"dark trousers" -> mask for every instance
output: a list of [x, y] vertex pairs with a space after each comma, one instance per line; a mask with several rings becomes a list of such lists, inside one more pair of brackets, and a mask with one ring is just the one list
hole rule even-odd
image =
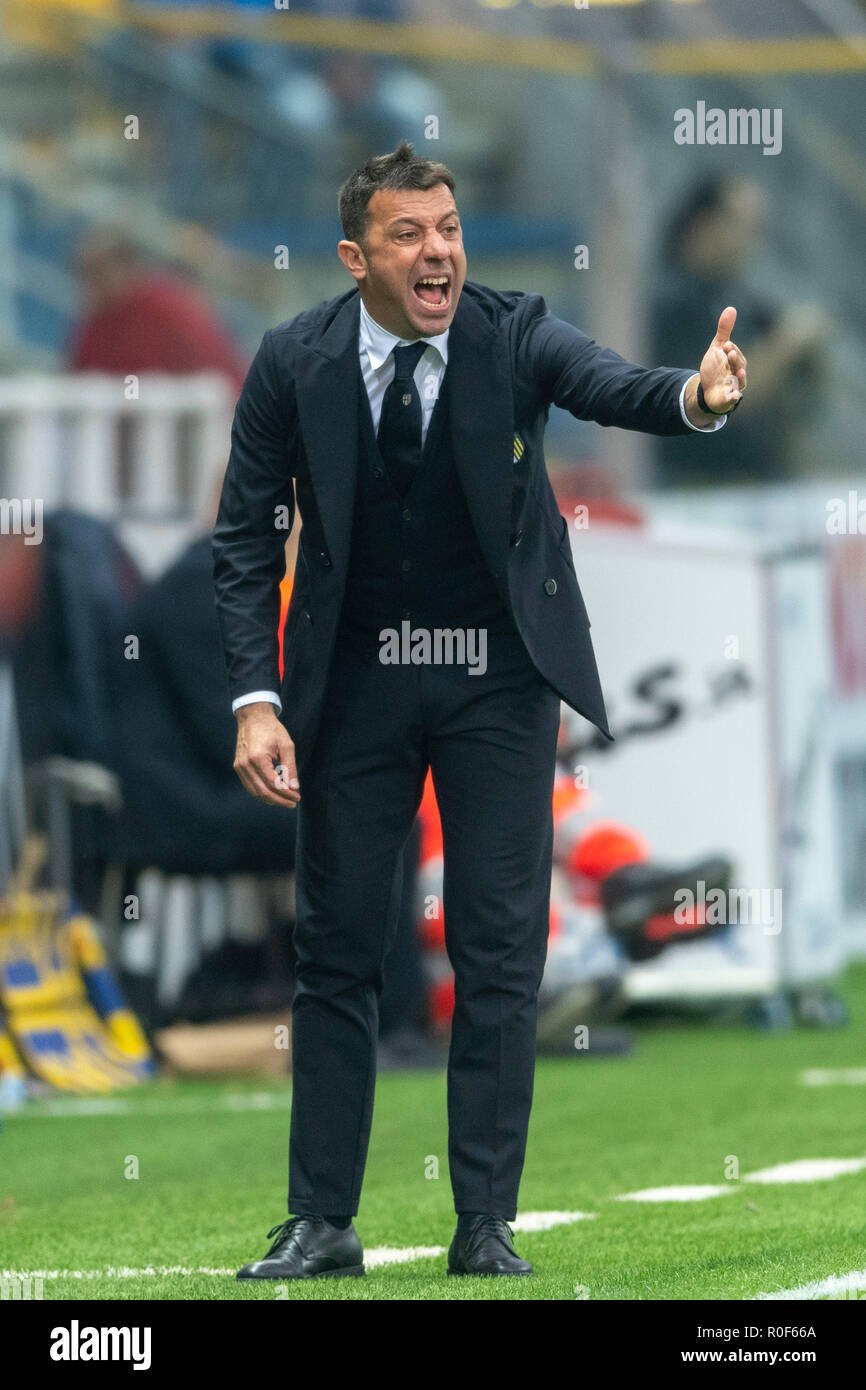
[[533, 1090], [537, 997], [546, 957], [552, 851], [552, 796], [560, 699], [535, 670], [518, 636], [489, 634], [486, 674], [473, 676], [464, 665], [381, 665], [377, 643], [338, 642], [319, 736], [309, 758], [298, 767], [301, 792], [297, 841], [296, 986], [293, 1010], [293, 1082], [289, 1174], [289, 1212], [357, 1213], [369, 1140], [375, 1083], [377, 1014], [384, 958], [393, 940], [399, 907], [403, 849], [418, 810], [428, 765], [432, 770], [444, 835], [444, 926], [456, 993], [447, 1076], [450, 1173], [456, 1211], [482, 1211], [514, 1219]]

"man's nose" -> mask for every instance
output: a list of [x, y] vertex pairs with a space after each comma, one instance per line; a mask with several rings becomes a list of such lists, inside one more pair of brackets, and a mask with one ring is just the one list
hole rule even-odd
[[448, 260], [449, 244], [445, 238], [437, 231], [429, 234], [424, 243], [424, 256], [426, 260], [443, 261]]

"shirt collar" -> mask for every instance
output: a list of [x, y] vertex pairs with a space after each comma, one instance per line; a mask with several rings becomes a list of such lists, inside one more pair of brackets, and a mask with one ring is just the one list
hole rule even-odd
[[443, 362], [447, 365], [447, 344], [449, 329], [438, 335], [412, 340], [400, 338], [383, 327], [372, 318], [361, 298], [360, 311], [360, 344], [367, 352], [370, 363], [374, 370], [382, 366], [396, 345], [408, 345], [413, 341], [421, 341], [437, 350]]

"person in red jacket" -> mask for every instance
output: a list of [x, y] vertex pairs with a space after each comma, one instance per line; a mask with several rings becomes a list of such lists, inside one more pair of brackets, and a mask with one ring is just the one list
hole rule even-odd
[[230, 336], [199, 291], [174, 273], [148, 266], [135, 245], [121, 234], [97, 231], [84, 238], [77, 251], [77, 269], [85, 299], [85, 314], [72, 332], [66, 356], [70, 370], [118, 373], [160, 372], [184, 374], [205, 371], [222, 372], [239, 394], [246, 371]]

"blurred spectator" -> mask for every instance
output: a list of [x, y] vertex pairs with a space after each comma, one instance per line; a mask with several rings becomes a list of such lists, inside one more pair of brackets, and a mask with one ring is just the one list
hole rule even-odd
[[294, 869], [296, 809], [264, 805], [248, 795], [233, 770], [236, 724], [232, 715], [213, 598], [211, 543], [209, 531], [192, 542], [170, 568], [142, 592], [129, 614], [127, 631], [138, 639], [138, 659], [120, 661], [116, 703], [114, 769], [120, 775], [124, 805], [118, 825], [116, 855], [126, 863], [186, 874], [285, 873]]
[[146, 266], [136, 246], [120, 234], [108, 231], [89, 234], [78, 248], [77, 267], [85, 299], [85, 315], [73, 332], [68, 348], [68, 365], [72, 371], [100, 371], [123, 374], [144, 372], [187, 373], [216, 370], [228, 378], [239, 393], [246, 372], [231, 339], [199, 292], [176, 275]]
[[[49, 833], [52, 881], [73, 890], [85, 911], [97, 911], [109, 829], [109, 808], [115, 799], [110, 781], [98, 770], [110, 767], [115, 705], [112, 692], [114, 671], [122, 651], [130, 607], [142, 586], [142, 577], [107, 521], [69, 509], [59, 509], [45, 514], [42, 544], [20, 552], [6, 575], [7, 562], [0, 562], [0, 590], [10, 602], [0, 603], [0, 656], [5, 632], [9, 636], [21, 754], [28, 775], [31, 828]], [[11, 580], [11, 594], [2, 583], [5, 577]]]
[[28, 544], [23, 536], [13, 533], [0, 533], [0, 661], [7, 660], [12, 654], [18, 642], [29, 626], [37, 609], [42, 581], [42, 547]]
[[105, 520], [70, 509], [58, 509], [45, 514], [43, 544], [26, 550], [11, 578], [24, 606], [19, 613], [13, 659], [21, 747], [25, 766], [55, 756], [104, 764], [110, 759], [113, 673], [127, 628], [129, 610], [144, 584], [136, 566]]
[[750, 282], [745, 271], [760, 243], [766, 209], [762, 189], [749, 179], [713, 174], [690, 189], [670, 220], [662, 248], [660, 272], [649, 308], [649, 357], [658, 364], [699, 367], [695, 356], [728, 303], [738, 308], [735, 338], [747, 354], [750, 376], [742, 407], [709, 447], [698, 448], [691, 437], [679, 436], [654, 440], [659, 482], [675, 486], [691, 482], [725, 484], [779, 479], [789, 474], [790, 437], [819, 400], [822, 374], [820, 352], [830, 329], [828, 319], [819, 307], [802, 305], [783, 310]]

